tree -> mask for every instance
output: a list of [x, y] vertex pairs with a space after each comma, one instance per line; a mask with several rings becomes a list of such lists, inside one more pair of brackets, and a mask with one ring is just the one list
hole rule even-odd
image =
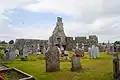
[[103, 45], [105, 45], [104, 41], [102, 44]]
[[120, 41], [115, 41], [114, 43], [116, 44], [120, 44]]
[[1, 44], [7, 44], [7, 42], [3, 41], [1, 41]]
[[14, 40], [10, 40], [9, 43], [9, 44], [13, 44], [14, 42]]

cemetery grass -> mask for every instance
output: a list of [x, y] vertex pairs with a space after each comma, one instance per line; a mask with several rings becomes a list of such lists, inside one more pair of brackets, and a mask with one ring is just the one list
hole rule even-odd
[[11, 67], [15, 67], [35, 77], [36, 80], [112, 80], [113, 70], [112, 72], [113, 68], [113, 64], [112, 57], [114, 56], [110, 55], [106, 55], [105, 53], [101, 52], [101, 57], [99, 59], [91, 60], [90, 61], [88, 53], [85, 54], [86, 58], [82, 58], [81, 61], [83, 68], [84, 69], [80, 71], [82, 72], [71, 72], [70, 70], [71, 66], [71, 62], [67, 61], [65, 62], [61, 62], [60, 64], [61, 70], [57, 72], [45, 72], [45, 60], [41, 60], [37, 57], [39, 57], [42, 55], [37, 55], [36, 57], [36, 61], [20, 61], [19, 58], [15, 60], [11, 61], [7, 61], [7, 66]]

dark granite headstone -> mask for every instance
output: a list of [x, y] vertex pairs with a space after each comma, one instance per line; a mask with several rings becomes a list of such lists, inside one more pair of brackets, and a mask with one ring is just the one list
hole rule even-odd
[[45, 55], [46, 56], [45, 60], [46, 58], [46, 72], [53, 72], [61, 70], [60, 69], [60, 65], [59, 52], [58, 47], [54, 46], [50, 47], [48, 51], [47, 51]]
[[80, 61], [80, 57], [72, 57], [72, 66], [71, 71], [80, 71], [82, 68]]

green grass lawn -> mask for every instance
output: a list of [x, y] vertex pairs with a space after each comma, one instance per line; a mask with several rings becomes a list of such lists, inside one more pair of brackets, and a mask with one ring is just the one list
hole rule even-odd
[[38, 59], [35, 61], [20, 61], [19, 59], [12, 61], [7, 61], [8, 63], [7, 65], [10, 67], [14, 67], [19, 69], [35, 77], [36, 79], [37, 80], [112, 80], [113, 73], [112, 69], [113, 71], [113, 64], [112, 57], [114, 56], [110, 55], [106, 55], [105, 53], [101, 53], [101, 55], [100, 59], [92, 60], [89, 59], [89, 56], [86, 52], [86, 58], [82, 59], [81, 60], [82, 65], [84, 69], [80, 72], [71, 72], [70, 70], [71, 66], [71, 62], [61, 62], [60, 69], [61, 67], [61, 70], [57, 72], [44, 72], [46, 71], [45, 68], [45, 61], [43, 60]]

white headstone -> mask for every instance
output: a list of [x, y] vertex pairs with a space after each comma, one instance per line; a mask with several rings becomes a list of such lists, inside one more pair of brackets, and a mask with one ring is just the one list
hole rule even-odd
[[16, 48], [15, 52], [18, 56], [19, 54], [19, 50], [17, 49]]
[[27, 46], [24, 46], [23, 53], [23, 57], [29, 56], [28, 55], [28, 50]]
[[39, 43], [37, 48], [39, 51], [40, 48]]
[[90, 55], [90, 58], [92, 58], [92, 48], [90, 47], [89, 46], [88, 51]]
[[99, 47], [96, 46], [96, 57], [100, 57], [100, 54]]
[[95, 60], [96, 56], [96, 49], [95, 45], [92, 45], [92, 53], [91, 58], [93, 59], [94, 58]]
[[42, 52], [45, 56], [46, 50], [45, 46], [42, 51]]

